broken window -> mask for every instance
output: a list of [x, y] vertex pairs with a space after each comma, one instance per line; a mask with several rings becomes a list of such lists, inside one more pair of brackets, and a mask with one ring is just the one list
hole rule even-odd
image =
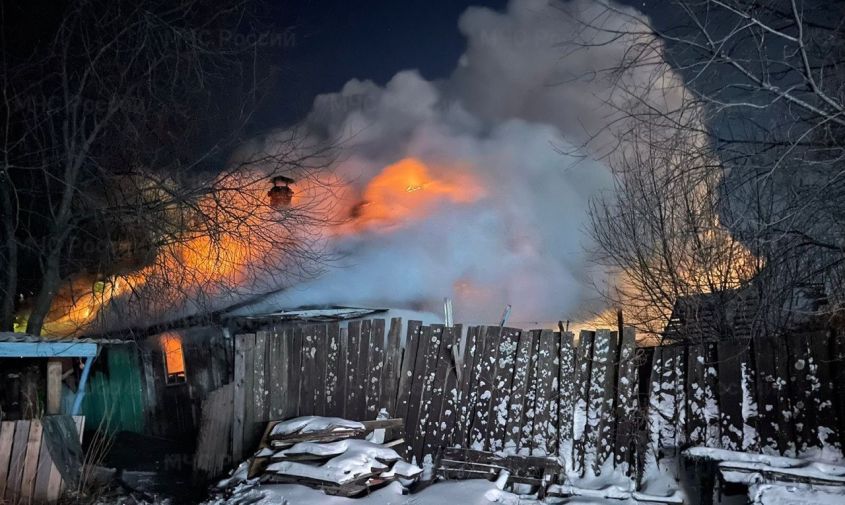
[[168, 385], [173, 384], [178, 384], [186, 382], [185, 367], [181, 335], [173, 333], [167, 333], [161, 336], [161, 341], [164, 358], [164, 362], [166, 375], [166, 382]]

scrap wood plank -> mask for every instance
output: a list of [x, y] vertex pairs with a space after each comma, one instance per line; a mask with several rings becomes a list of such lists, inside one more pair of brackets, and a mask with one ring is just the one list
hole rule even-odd
[[408, 325], [406, 341], [402, 355], [397, 393], [396, 406], [396, 416], [407, 419], [409, 408], [410, 391], [416, 364], [421, 331], [421, 321], [410, 320]]
[[476, 363], [475, 371], [477, 379], [475, 388], [476, 392], [474, 414], [470, 431], [469, 446], [476, 449], [489, 449], [490, 443], [488, 433], [492, 426], [491, 413], [491, 401], [495, 380], [495, 366], [498, 355], [499, 339], [501, 332], [499, 326], [482, 326], [479, 331], [485, 341], [481, 357]]
[[366, 394], [366, 411], [365, 418], [370, 419], [376, 419], [380, 409], [385, 406], [381, 402], [381, 389], [383, 382], [384, 361], [385, 361], [385, 319], [374, 319], [371, 328], [367, 373]]
[[562, 469], [559, 463], [554, 458], [510, 455], [504, 456], [492, 452], [458, 448], [447, 448], [442, 453], [438, 461], [438, 473], [445, 471], [455, 473], [465, 472], [480, 476], [488, 476], [493, 477], [503, 470], [510, 472], [509, 481], [536, 485], [545, 482], [550, 483], [549, 479], [544, 479], [544, 475], [558, 475]]
[[468, 327], [466, 337], [461, 354], [462, 358], [460, 380], [458, 386], [459, 407], [457, 424], [452, 443], [462, 447], [468, 444], [469, 425], [471, 424], [475, 401], [474, 390], [476, 379], [474, 372], [476, 361], [480, 356], [483, 344], [483, 339], [479, 337], [479, 326]]
[[635, 469], [636, 436], [639, 429], [638, 402], [638, 370], [636, 342], [636, 336], [634, 328], [624, 327], [619, 349], [620, 349], [616, 395], [616, 428], [614, 448], [615, 462], [617, 466], [623, 463], [627, 464], [627, 472], [630, 477]]
[[458, 386], [458, 371], [457, 367], [462, 365], [454, 361], [456, 346], [459, 346], [462, 333], [462, 325], [456, 325], [445, 330], [449, 333], [446, 341], [451, 342], [447, 360], [448, 365], [443, 390], [444, 392], [442, 402], [440, 418], [442, 433], [442, 439], [440, 443], [443, 447], [451, 445], [457, 426], [458, 412], [460, 405]]
[[30, 420], [15, 421], [15, 431], [13, 439], [10, 461], [5, 493], [6, 502], [17, 503], [20, 496], [24, 463], [26, 456], [27, 441], [29, 436]]
[[523, 330], [518, 336], [516, 353], [514, 359], [514, 373], [511, 384], [510, 404], [508, 410], [503, 447], [506, 451], [515, 452], [520, 448], [521, 436], [528, 389], [531, 381], [531, 356], [533, 348], [533, 334], [527, 330]]
[[325, 385], [325, 391], [324, 396], [326, 404], [325, 413], [328, 416], [335, 416], [342, 417], [343, 413], [339, 411], [338, 407], [343, 401], [341, 394], [339, 380], [340, 375], [339, 360], [341, 348], [339, 324], [335, 322], [327, 325], [326, 344]]
[[574, 394], [577, 377], [576, 372], [576, 354], [574, 346], [574, 335], [570, 332], [565, 332], [561, 325], [559, 351], [559, 395], [558, 434], [559, 438], [558, 445], [558, 455], [565, 463], [567, 470], [571, 470], [572, 452], [573, 416], [575, 399]]
[[391, 319], [391, 323], [387, 336], [387, 341], [382, 375], [381, 394], [380, 403], [387, 411], [391, 415], [396, 415], [396, 400], [399, 383], [399, 377], [401, 362], [401, 346], [400, 341], [402, 326], [402, 319], [397, 317]]
[[536, 385], [534, 408], [535, 413], [532, 440], [532, 456], [556, 455], [556, 447], [551, 445], [557, 441], [556, 427], [557, 406], [554, 402], [554, 398], [559, 371], [557, 367], [558, 360], [555, 334], [550, 330], [540, 330], [537, 350], [538, 354], [536, 370]]
[[426, 452], [425, 442], [427, 437], [428, 422], [431, 416], [435, 393], [435, 381], [443, 337], [444, 325], [431, 325], [431, 330], [429, 336], [429, 342], [425, 358], [425, 369], [423, 373], [422, 389], [419, 406], [419, 420], [417, 424], [418, 428], [414, 434], [414, 454], [418, 462], [422, 462]]
[[594, 332], [580, 331], [579, 340], [576, 352], [576, 367], [577, 381], [574, 386], [574, 392], [572, 444], [573, 449], [572, 460], [572, 471], [583, 474], [585, 461], [586, 435], [589, 394], [589, 386], [591, 375], [591, 369], [593, 348]]
[[454, 377], [454, 365], [452, 361], [452, 347], [457, 344], [455, 327], [443, 327], [441, 331], [439, 350], [436, 356], [430, 390], [430, 399], [425, 429], [425, 439], [423, 445], [423, 454], [434, 456], [440, 448], [446, 445], [450, 437], [450, 431], [453, 422], [448, 419], [453, 412], [449, 406], [449, 400], [452, 396], [450, 384], [454, 384], [454, 379], [450, 382], [449, 377]]
[[326, 395], [328, 336], [326, 324], [321, 324], [314, 325], [314, 338], [312, 354], [314, 355], [314, 386], [313, 401], [315, 406], [314, 411], [315, 415], [326, 416], [327, 401]]
[[410, 393], [408, 402], [407, 415], [405, 419], [405, 431], [408, 436], [405, 449], [407, 457], [412, 458], [415, 454], [416, 443], [420, 435], [419, 425], [421, 405], [425, 380], [426, 362], [431, 339], [432, 330], [431, 326], [423, 326], [420, 330], [419, 341], [417, 349], [417, 354], [411, 380], [409, 385], [410, 389]]
[[490, 449], [494, 451], [502, 450], [505, 446], [507, 426], [516, 358], [521, 330], [513, 328], [501, 328], [498, 346], [498, 353], [494, 365], [493, 379], [490, 403], [490, 414], [488, 415], [491, 425], [488, 436]]

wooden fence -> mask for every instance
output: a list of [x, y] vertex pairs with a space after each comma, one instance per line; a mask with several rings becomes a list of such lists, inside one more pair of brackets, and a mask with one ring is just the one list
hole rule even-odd
[[[43, 429], [42, 421], [38, 419], [11, 421], [0, 421], [0, 503], [19, 504], [41, 504], [57, 502], [64, 488], [63, 479], [50, 453]], [[74, 417], [80, 444], [82, 440], [83, 417]]]
[[698, 446], [793, 456], [835, 456], [845, 442], [845, 337], [827, 331], [791, 334], [785, 337], [658, 347], [654, 351], [651, 379], [649, 419], [651, 446], [660, 454], [691, 446]]
[[235, 348], [234, 415], [232, 449], [235, 460], [254, 448], [263, 423], [269, 420], [305, 415], [330, 415], [362, 420], [375, 419], [381, 409], [405, 420], [406, 455], [419, 461], [436, 454], [444, 446], [459, 446], [521, 454], [561, 457], [570, 471], [582, 472], [589, 466], [596, 472], [609, 457], [631, 470], [637, 433], [637, 374], [634, 332], [626, 332], [621, 340], [614, 331], [583, 332], [576, 341], [570, 333], [485, 326], [467, 327], [465, 338], [461, 327], [425, 326], [417, 321], [409, 321], [402, 346], [402, 321], [377, 319], [349, 323], [346, 329], [336, 323], [293, 326], [282, 324], [254, 334], [237, 334]]
[[384, 320], [350, 322], [347, 329], [336, 323], [295, 326], [281, 323], [256, 333], [236, 335], [233, 401], [232, 454], [236, 461], [254, 448], [265, 421], [305, 415], [322, 415], [364, 420], [375, 419], [381, 409], [404, 420], [405, 456], [421, 461], [448, 446], [525, 455], [559, 457], [567, 474], [599, 473], [606, 462], [637, 479], [646, 464], [692, 445], [797, 456], [840, 450], [845, 426], [845, 338], [824, 332], [748, 342], [724, 342], [637, 349], [634, 332], [626, 328], [622, 335], [606, 330], [580, 332], [579, 336], [550, 330], [522, 330], [497, 326], [447, 327], [410, 321], [405, 329], [400, 319], [392, 319], [388, 329]]

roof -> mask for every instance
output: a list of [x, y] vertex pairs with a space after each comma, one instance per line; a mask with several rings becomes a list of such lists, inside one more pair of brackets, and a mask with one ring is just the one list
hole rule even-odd
[[245, 319], [249, 320], [264, 319], [286, 320], [293, 321], [328, 322], [360, 318], [373, 314], [387, 312], [388, 309], [378, 308], [349, 307], [335, 306], [330, 306], [328, 307], [303, 307], [295, 309], [285, 310], [260, 314], [240, 316], [234, 316], [233, 319]]
[[111, 340], [101, 340], [86, 338], [59, 338], [55, 339], [34, 335], [10, 332], [0, 332], [0, 358], [40, 358], [63, 357], [89, 357], [96, 356], [99, 344], [118, 344], [127, 343], [127, 341], [110, 339]]

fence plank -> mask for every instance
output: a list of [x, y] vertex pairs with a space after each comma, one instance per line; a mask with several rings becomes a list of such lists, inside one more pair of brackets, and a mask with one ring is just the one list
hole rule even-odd
[[402, 318], [392, 318], [389, 331], [388, 332], [381, 384], [381, 395], [380, 404], [386, 409], [390, 416], [396, 416], [396, 402], [399, 383], [399, 379], [401, 352], [400, 336], [402, 327]]
[[476, 362], [477, 386], [477, 394], [469, 441], [471, 449], [484, 450], [489, 450], [489, 440], [486, 434], [491, 427], [490, 420], [492, 390], [495, 378], [495, 365], [498, 353], [500, 330], [497, 326], [485, 326], [480, 329], [480, 335], [484, 335], [485, 342], [481, 359]]
[[573, 417], [575, 399], [574, 395], [576, 380], [576, 354], [574, 346], [574, 335], [570, 332], [561, 331], [559, 349], [559, 371], [558, 382], [559, 386], [558, 445], [558, 456], [564, 461], [564, 468], [568, 471], [572, 471], [572, 449]]
[[615, 379], [616, 343], [617, 334], [608, 330], [598, 330], [595, 337], [592, 361], [588, 404], [587, 443], [588, 460], [592, 457], [593, 470], [597, 473], [608, 456], [612, 447], [611, 426], [609, 413], [613, 404], [613, 386]]
[[234, 373], [233, 381], [234, 387], [232, 420], [233, 418], [232, 431], [232, 456], [235, 461], [241, 461], [243, 454], [244, 420], [245, 398], [245, 360], [246, 350], [248, 343], [249, 334], [237, 334], [235, 338]]
[[299, 408], [297, 415], [301, 416], [308, 415], [316, 415], [316, 406], [314, 402], [315, 393], [317, 382], [315, 334], [316, 328], [312, 323], [307, 325], [299, 326], [294, 330], [295, 341], [299, 342], [299, 338], [301, 338], [301, 342], [299, 346], [299, 354], [301, 357], [300, 371]]
[[368, 366], [367, 397], [366, 406], [367, 410], [366, 419], [376, 419], [380, 409], [385, 406], [381, 402], [381, 389], [383, 382], [383, 377], [385, 350], [385, 321], [382, 319], [374, 319], [372, 323], [369, 349]]
[[13, 439], [8, 476], [6, 485], [5, 496], [7, 502], [16, 503], [20, 495], [22, 477], [30, 426], [30, 421], [23, 420], [15, 422], [15, 431]]
[[271, 333], [265, 330], [255, 332], [255, 347], [253, 365], [253, 393], [252, 400], [254, 404], [254, 419], [256, 423], [261, 424], [266, 422], [270, 419], [268, 413], [269, 407], [268, 402], [269, 396], [267, 390], [267, 378], [266, 374], [265, 363], [268, 353], [268, 343]]
[[426, 367], [426, 363], [428, 351], [431, 340], [432, 327], [428, 326], [421, 326], [420, 331], [415, 362], [409, 386], [410, 391], [409, 395], [406, 420], [405, 424], [406, 442], [406, 456], [413, 458], [415, 455], [415, 442], [414, 437], [419, 428], [420, 413]]
[[465, 343], [461, 353], [461, 378], [458, 385], [459, 408], [457, 425], [453, 439], [453, 444], [465, 448], [468, 444], [469, 428], [472, 421], [475, 406], [474, 402], [476, 397], [474, 386], [476, 382], [475, 367], [476, 361], [480, 355], [484, 339], [479, 338], [479, 326], [468, 327]]
[[502, 328], [499, 336], [498, 355], [496, 361], [490, 406], [491, 410], [489, 417], [490, 427], [489, 443], [491, 451], [499, 451], [503, 449], [505, 443], [512, 386], [515, 368], [515, 363], [519, 340], [520, 330], [515, 328]]
[[[687, 425], [686, 392], [686, 377], [687, 347], [680, 345], [675, 347], [675, 358], [673, 362], [675, 382], [674, 387], [674, 407], [676, 428], [675, 433], [675, 446], [680, 448], [685, 446], [686, 442]], [[750, 390], [753, 396], [754, 389], [752, 386]]]
[[453, 360], [454, 354], [454, 350], [459, 346], [462, 334], [462, 325], [457, 325], [447, 329], [449, 333], [447, 340], [449, 344], [447, 362], [447, 371], [443, 388], [443, 398], [440, 417], [442, 433], [442, 437], [441, 445], [445, 447], [451, 445], [455, 433], [457, 429], [456, 423], [458, 418], [458, 412], [460, 408], [460, 399], [457, 380], [457, 367], [460, 364]]
[[636, 439], [640, 421], [638, 413], [638, 376], [636, 338], [634, 329], [630, 327], [624, 327], [619, 347], [618, 374], [616, 393], [616, 409], [615, 413], [616, 425], [616, 432], [614, 448], [615, 462], [616, 466], [624, 465], [627, 475], [632, 476], [636, 468]]
[[[53, 464], [46, 442], [42, 440], [40, 451], [38, 458], [38, 464], [36, 472], [35, 483], [33, 497], [34, 503], [48, 503], [49, 499], [48, 494], [48, 490], [51, 471]], [[0, 497], [2, 494], [3, 476], [0, 474]], [[223, 437], [228, 439], [228, 431]]]
[[350, 321], [347, 327], [348, 335], [348, 340], [346, 364], [346, 374], [347, 376], [345, 417], [357, 420], [361, 419], [363, 409], [359, 407], [364, 400], [361, 396], [362, 387], [360, 381], [361, 377], [358, 368], [360, 359], [361, 343], [361, 323], [358, 321]]
[[589, 388], [591, 373], [594, 333], [587, 331], [580, 331], [576, 357], [577, 382], [575, 384], [573, 397], [575, 401], [573, 408], [573, 441], [572, 470], [582, 475], [585, 467], [585, 452], [587, 445], [587, 420], [589, 400]]
[[834, 403], [837, 409], [837, 416], [839, 421], [840, 447], [845, 448], [845, 334], [840, 330], [836, 330], [832, 337], [832, 348], [833, 352], [831, 365], [831, 377], [834, 387]]
[[257, 445], [258, 433], [259, 428], [256, 417], [256, 407], [254, 399], [256, 387], [255, 382], [255, 374], [256, 334], [249, 334], [244, 352], [244, 377], [243, 384], [244, 406], [243, 429], [243, 441], [242, 450], [247, 454], [253, 450]]
[[326, 327], [326, 350], [325, 373], [325, 391], [324, 396], [326, 405], [325, 410], [325, 415], [334, 417], [343, 415], [338, 409], [339, 402], [342, 402], [342, 396], [339, 396], [339, 370], [340, 340], [339, 323], [329, 323]]
[[556, 433], [555, 420], [557, 413], [557, 405], [553, 401], [555, 393], [555, 384], [558, 379], [558, 370], [555, 364], [558, 360], [555, 334], [550, 330], [541, 330], [537, 350], [538, 355], [536, 370], [537, 375], [534, 408], [535, 413], [532, 439], [533, 443], [532, 456], [543, 456], [555, 454], [557, 448], [553, 449], [552, 441], [556, 441]]
[[535, 448], [534, 437], [534, 425], [536, 413], [535, 405], [537, 398], [539, 376], [538, 371], [538, 353], [540, 330], [531, 330], [531, 336], [532, 340], [529, 367], [529, 373], [527, 377], [528, 383], [525, 400], [525, 406], [523, 410], [522, 427], [520, 435], [520, 454], [527, 455], [531, 454]]
[[816, 439], [820, 447], [835, 447], [839, 445], [839, 423], [837, 417], [837, 412], [834, 404], [835, 398], [833, 386], [831, 380], [831, 362], [832, 358], [831, 349], [833, 344], [830, 331], [825, 330], [806, 335], [810, 348], [811, 361], [808, 363], [811, 374], [814, 380], [813, 384], [814, 394], [813, 399], [817, 417], [817, 424], [813, 427], [816, 434]]
[[15, 430], [15, 421], [0, 421], [0, 497], [5, 496], [5, 492], [7, 485], [7, 481], [9, 477], [11, 455], [12, 457], [13, 442]]
[[42, 425], [40, 420], [35, 419], [30, 422], [30, 426], [26, 444], [26, 455], [23, 467], [20, 492], [21, 503], [31, 503], [34, 492], [34, 487], [37, 474], [38, 462], [42, 441]]
[[338, 378], [337, 395], [337, 402], [336, 409], [340, 417], [346, 417], [347, 411], [349, 384], [350, 380], [347, 368], [349, 361], [349, 343], [348, 328], [339, 328], [339, 345], [337, 363], [337, 374]]
[[406, 341], [402, 354], [402, 358], [396, 404], [396, 416], [405, 419], [405, 434], [410, 435], [409, 429], [412, 428], [408, 422], [411, 387], [415, 370], [421, 334], [421, 321], [409, 320]]
[[304, 338], [302, 326], [295, 326], [286, 331], [286, 336], [285, 343], [288, 349], [287, 355], [289, 360], [288, 371], [288, 381], [286, 393], [289, 401], [288, 406], [287, 417], [294, 417], [304, 415], [303, 406], [300, 401], [301, 397], [301, 392], [304, 380], [303, 375], [303, 367], [304, 365], [302, 351]]
[[[760, 419], [758, 425], [761, 446], [766, 449], [779, 452], [785, 448], [781, 449], [781, 444], [787, 441], [780, 441], [787, 429], [788, 422], [781, 412], [789, 412], [788, 408], [784, 408], [779, 403], [779, 397], [778, 393], [779, 385], [776, 361], [776, 343], [769, 339], [756, 339], [754, 343], [754, 355], [756, 371], [756, 391], [758, 404], [760, 411]], [[698, 444], [703, 445], [704, 440], [695, 440]]]
[[314, 357], [314, 392], [313, 399], [315, 407], [314, 410], [315, 415], [326, 416], [326, 402], [327, 348], [327, 329], [324, 323], [315, 324], [314, 331], [313, 353]]
[[265, 360], [265, 372], [267, 380], [268, 415], [270, 419], [281, 419], [285, 417], [289, 417], [289, 413], [295, 410], [288, 390], [290, 382], [290, 329], [282, 327], [273, 327], [268, 346], [269, 353]]
[[367, 384], [369, 379], [370, 367], [370, 347], [372, 324], [372, 320], [363, 320], [361, 324], [357, 370], [358, 377], [356, 379], [356, 383], [358, 403], [356, 406], [356, 411], [357, 415], [355, 419], [364, 420], [368, 418], [367, 409]]
[[422, 384], [422, 391], [419, 406], [419, 418], [417, 432], [414, 436], [414, 451], [417, 461], [423, 461], [423, 457], [427, 454], [425, 444], [427, 433], [428, 423], [431, 417], [435, 393], [435, 385], [438, 363], [440, 359], [440, 349], [442, 344], [444, 325], [432, 325], [429, 344], [427, 349]]
[[448, 438], [445, 434], [449, 424], [443, 418], [444, 405], [448, 403], [446, 396], [450, 394], [447, 389], [449, 382], [448, 378], [453, 371], [451, 364], [451, 347], [456, 344], [455, 337], [455, 329], [451, 327], [445, 327], [441, 329], [439, 350], [434, 354], [435, 360], [431, 383], [430, 390], [430, 399], [428, 403], [428, 410], [425, 422], [425, 438], [422, 454], [434, 456], [438, 450], [446, 445]]
[[743, 442], [742, 391], [741, 383], [742, 379], [741, 356], [747, 348], [747, 344], [731, 341], [720, 341], [717, 346], [718, 358], [718, 373], [719, 395], [721, 435], [722, 448], [732, 450], [742, 451]]

